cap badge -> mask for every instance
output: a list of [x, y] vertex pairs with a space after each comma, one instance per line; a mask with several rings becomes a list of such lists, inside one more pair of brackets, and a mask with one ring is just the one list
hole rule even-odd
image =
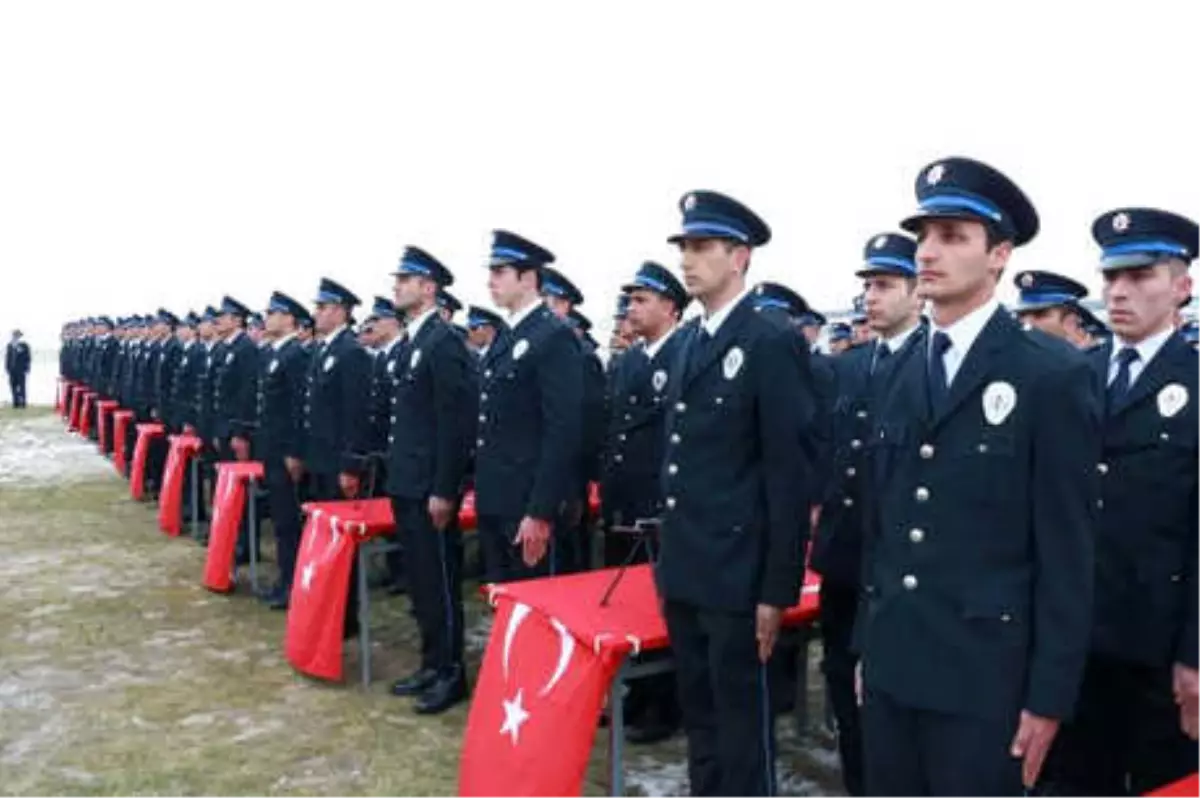
[[683, 210], [686, 212], [691, 212], [696, 207], [696, 198], [694, 194], [688, 194], [685, 198], [683, 204]]
[[1114, 231], [1118, 233], [1125, 233], [1129, 228], [1131, 223], [1131, 219], [1128, 213], [1124, 212], [1119, 212], [1112, 218], [1112, 226]]
[[1034, 280], [1033, 275], [1029, 273], [1025, 273], [1021, 278], [1021, 283], [1022, 287], [1029, 288], [1034, 285]]
[[937, 185], [943, 178], [945, 174], [945, 166], [941, 162], [932, 166], [928, 171], [926, 177], [926, 184], [932, 186]]
[[887, 240], [888, 240], [886, 235], [880, 235], [874, 240], [873, 245], [876, 250], [883, 249], [887, 244]]

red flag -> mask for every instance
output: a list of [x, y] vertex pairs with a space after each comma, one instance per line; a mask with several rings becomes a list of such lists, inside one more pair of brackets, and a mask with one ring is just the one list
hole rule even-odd
[[590, 646], [581, 644], [561, 622], [503, 594], [497, 595], [497, 616], [474, 691], [460, 762], [459, 795], [580, 795], [601, 705], [620, 660], [605, 661]]
[[133, 499], [139, 501], [143, 498], [145, 486], [145, 471], [151, 440], [164, 434], [164, 426], [160, 423], [144, 423], [137, 425], [137, 435], [130, 479], [130, 492]]
[[97, 394], [93, 391], [89, 391], [84, 394], [79, 422], [79, 431], [81, 436], [88, 437], [91, 430], [93, 411]]
[[1200, 788], [1200, 778], [1195, 772], [1189, 776], [1160, 788], [1147, 794], [1156, 798], [1173, 798], [1176, 796], [1194, 796], [1198, 794], [1198, 788]]
[[57, 381], [55, 407], [55, 412], [65, 416], [65, 395], [69, 392], [70, 388], [71, 382], [60, 376]]
[[71, 393], [68, 429], [71, 431], [78, 431], [79, 427], [81, 406], [83, 393], [85, 389], [83, 385], [76, 385]]
[[170, 448], [164, 469], [162, 486], [159, 499], [159, 529], [173, 538], [182, 532], [182, 515], [181, 510], [184, 476], [189, 460], [198, 454], [203, 445], [197, 436], [190, 435], [171, 435], [170, 440]]
[[233, 588], [232, 573], [236, 545], [240, 524], [246, 501], [246, 484], [230, 462], [217, 465], [218, 476], [213, 496], [211, 523], [203, 581], [205, 587], [216, 592], [228, 592]]
[[110, 423], [112, 414], [118, 409], [118, 403], [114, 400], [102, 400], [97, 403], [98, 423], [98, 446], [101, 452], [106, 454], [112, 450], [109, 444], [108, 435], [111, 425]]
[[311, 510], [302, 535], [289, 602], [284, 650], [289, 661], [298, 671], [314, 677], [330, 680], [341, 680], [343, 667], [342, 648], [344, 616], [351, 570], [356, 553], [357, 538], [345, 530], [339, 518], [317, 504]]
[[128, 424], [132, 421], [134, 413], [129, 410], [116, 410], [114, 414], [113, 428], [114, 446], [114, 467], [121, 476], [125, 476], [127, 468], [127, 448], [126, 444]]

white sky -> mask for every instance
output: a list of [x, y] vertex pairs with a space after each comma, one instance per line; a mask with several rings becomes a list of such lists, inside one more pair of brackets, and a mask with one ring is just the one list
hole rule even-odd
[[848, 306], [864, 241], [895, 223], [914, 206], [912, 181], [923, 164], [959, 153], [992, 162], [1024, 187], [1042, 214], [1042, 233], [1014, 259], [1013, 269], [1045, 268], [1069, 274], [1098, 290], [1089, 224], [1101, 211], [1122, 204], [1151, 204], [1198, 216], [1196, 3], [1078, 3], [939, 3], [535, 3], [253, 3], [6, 3], [0, 6], [0, 332], [20, 325], [37, 345], [50, 344], [65, 318], [201, 308], [227, 292], [260, 309], [274, 288], [309, 301], [320, 275], [335, 277], [365, 298], [390, 291], [389, 272], [409, 242], [431, 251], [457, 273], [454, 292], [466, 302], [487, 302], [484, 263], [491, 228], [508, 227], [550, 248], [588, 298], [582, 309], [605, 331], [618, 287], [646, 257], [674, 266], [678, 256], [664, 240], [678, 225], [676, 201], [685, 190], [708, 187], [732, 194], [762, 213], [776, 237], [755, 259], [752, 278], [785, 281], [822, 309]]

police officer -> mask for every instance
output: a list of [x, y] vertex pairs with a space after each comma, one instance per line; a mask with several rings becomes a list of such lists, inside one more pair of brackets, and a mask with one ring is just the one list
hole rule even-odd
[[558, 572], [560, 549], [571, 542], [560, 539], [553, 522], [568, 501], [578, 501], [578, 473], [583, 395], [582, 360], [574, 334], [539, 299], [541, 268], [554, 261], [553, 253], [511, 232], [498, 230], [493, 233], [488, 284], [494, 305], [508, 311], [508, 333], [498, 338], [481, 364], [475, 483], [479, 533], [488, 581], [503, 581]]
[[1085, 286], [1070, 278], [1047, 271], [1027, 270], [1016, 274], [1013, 281], [1018, 290], [1018, 300], [1012, 310], [1022, 324], [1066, 341], [1077, 348], [1083, 348], [1080, 344], [1086, 334], [1083, 329], [1084, 319], [1078, 303], [1086, 297], [1088, 292]]
[[864, 795], [862, 737], [855, 685], [857, 657], [852, 648], [852, 633], [858, 608], [862, 562], [864, 487], [867, 477], [864, 456], [871, 437], [872, 410], [899, 364], [911, 357], [923, 357], [924, 336], [920, 324], [921, 300], [917, 293], [916, 242], [901, 233], [883, 233], [869, 239], [864, 249], [864, 264], [855, 274], [864, 281], [865, 312], [876, 341], [830, 361], [834, 370], [837, 394], [833, 410], [834, 448], [833, 463], [822, 500], [818, 530], [812, 547], [811, 568], [822, 576], [820, 598], [823, 669], [836, 722], [838, 746], [845, 788], [850, 795]]
[[617, 356], [625, 352], [634, 344], [636, 337], [628, 320], [629, 295], [625, 293], [620, 293], [617, 298], [613, 316], [614, 327], [609, 343], [610, 358], [609, 365], [609, 371], [613, 369], [613, 363]]
[[1081, 355], [1036, 331], [1024, 332], [995, 298], [996, 285], [1013, 251], [1036, 235], [1039, 220], [1032, 204], [1011, 180], [990, 166], [966, 158], [949, 158], [923, 168], [915, 184], [919, 210], [901, 225], [916, 235], [919, 288], [932, 307], [928, 347], [898, 367], [874, 417], [864, 587], [856, 637], [861, 663], [866, 790], [872, 794], [1017, 794], [1034, 785], [1059, 723], [1074, 707], [1088, 634], [1099, 412], [1094, 376]]
[[[257, 382], [261, 359], [259, 350], [244, 329], [250, 313], [248, 307], [227, 295], [223, 300], [215, 325], [217, 334], [222, 338], [221, 354], [216, 357], [212, 399], [213, 415], [212, 446], [220, 461], [250, 461], [250, 428], [257, 416]], [[238, 563], [249, 562], [248, 515], [243, 515], [238, 542]]]
[[478, 363], [482, 361], [500, 333], [505, 329], [505, 323], [499, 315], [485, 308], [473, 305], [468, 308], [468, 342], [474, 353]]
[[589, 515], [589, 484], [599, 479], [599, 460], [604, 428], [606, 382], [603, 367], [595, 353], [595, 346], [588, 333], [592, 324], [577, 308], [585, 302], [582, 292], [559, 270], [547, 266], [542, 269], [540, 292], [547, 308], [574, 330], [583, 370], [583, 396], [579, 463], [576, 475], [575, 498], [569, 501], [561, 519], [559, 534], [560, 540], [569, 540], [571, 545], [564, 547], [562, 566], [569, 571], [588, 570], [591, 565], [591, 541]]
[[[216, 322], [219, 312], [214, 306], [207, 306], [198, 325], [198, 340], [201, 346], [196, 354], [200, 361], [197, 374], [196, 393], [194, 398], [193, 429], [184, 429], [197, 435], [205, 444], [201, 451], [200, 480], [201, 507], [207, 507], [211, 501], [208, 497], [215, 484], [215, 465], [219, 453], [211, 445], [215, 434], [215, 419], [213, 405], [218, 365], [222, 354], [223, 346], [217, 335]], [[199, 542], [206, 543], [206, 536], [201, 534]]]
[[[375, 345], [372, 360], [371, 434], [368, 484], [367, 493], [374, 498], [387, 496], [387, 463], [394, 388], [403, 333], [402, 317], [391, 300], [377, 295], [369, 319], [373, 326]], [[389, 593], [398, 596], [406, 591], [403, 564], [403, 553], [400, 549], [387, 552]]]
[[[627, 316], [631, 332], [642, 339], [619, 358], [610, 373], [610, 398], [603, 464], [604, 565], [612, 566], [649, 561], [653, 538], [640, 540], [629, 532], [640, 520], [658, 519], [662, 512], [662, 485], [659, 477], [666, 447], [665, 417], [667, 392], [672, 379], [678, 379], [678, 353], [683, 337], [676, 332], [689, 298], [681, 282], [665, 267], [651, 260], [641, 264], [632, 280], [622, 288], [622, 295], [628, 297]], [[633, 681], [626, 702], [627, 740], [637, 743], [649, 743], [669, 737], [680, 722], [673, 675], [664, 673]]]
[[820, 333], [827, 321], [826, 317], [818, 311], [810, 308], [800, 315], [798, 323], [813, 355], [822, 354], [819, 347]]
[[1111, 336], [1110, 329], [1085, 305], [1081, 303], [1072, 308], [1080, 321], [1073, 333], [1069, 331], [1068, 340], [1082, 350], [1090, 350], [1108, 341]]
[[421, 665], [416, 672], [393, 684], [392, 694], [416, 697], [415, 710], [420, 714], [441, 713], [466, 697], [466, 677], [463, 662], [463, 613], [461, 595], [462, 539], [456, 520], [464, 486], [477, 388], [473, 364], [464, 342], [438, 312], [437, 297], [454, 278], [440, 261], [417, 247], [408, 247], [394, 275], [395, 306], [407, 318], [407, 337], [398, 357], [391, 415], [388, 488], [408, 567], [409, 590], [421, 637]]
[[871, 338], [871, 329], [867, 318], [864, 295], [860, 294], [853, 299], [853, 314], [851, 318], [852, 346], [860, 346], [869, 342]]
[[462, 309], [462, 303], [454, 296], [443, 288], [438, 292], [436, 300], [438, 315], [447, 323], [453, 325], [453, 319], [456, 313]]
[[303, 453], [302, 409], [306, 394], [309, 356], [297, 339], [298, 320], [308, 314], [304, 306], [286, 294], [275, 292], [270, 296], [265, 323], [266, 355], [262, 358], [257, 397], [257, 422], [251, 432], [254, 457], [263, 463], [268, 506], [276, 540], [276, 553], [279, 569], [279, 583], [260, 597], [271, 609], [282, 610], [288, 606], [301, 532], [300, 493], [303, 471], [300, 465]]
[[814, 412], [813, 382], [801, 337], [756, 313], [745, 282], [752, 250], [769, 242], [770, 229], [754, 212], [732, 198], [713, 192], [696, 190], [681, 199], [682, 231], [669, 239], [682, 250], [682, 269], [689, 294], [703, 305], [705, 314], [683, 329], [678, 374], [667, 389], [667, 447], [661, 473], [665, 499], [656, 580], [677, 665], [678, 695], [688, 739], [688, 770], [693, 794], [762, 795], [774, 792], [774, 737], [766, 667], [778, 636], [783, 610], [797, 602], [803, 569], [801, 555], [807, 536], [808, 502], [813, 493], [811, 467], [799, 444]]
[[854, 345], [854, 335], [849, 324], [842, 322], [836, 322], [830, 326], [829, 343], [830, 355], [835, 356], [843, 354]]
[[1102, 795], [1144, 794], [1196, 771], [1197, 707], [1197, 355], [1173, 329], [1175, 304], [1190, 293], [1188, 266], [1200, 248], [1197, 223], [1174, 213], [1146, 208], [1122, 208], [1105, 213], [1096, 220], [1091, 231], [1100, 248], [1105, 301], [1115, 340], [1089, 355], [1096, 374], [1106, 387], [1103, 451], [1096, 468], [1100, 476], [1101, 494], [1096, 531], [1096, 587], [1090, 649], [1075, 717], [1063, 730], [1051, 776], [1067, 792]]
[[[180, 324], [179, 318], [173, 313], [164, 309], [158, 309], [153, 329], [154, 339], [151, 361], [152, 372], [147, 380], [151, 386], [151, 417], [163, 423], [166, 430], [171, 431], [171, 399], [180, 349], [180, 345], [176, 337], [176, 331]], [[148, 454], [148, 475], [157, 490], [160, 485], [169, 447], [168, 439], [165, 435], [152, 440]]]
[[17, 409], [26, 407], [26, 380], [31, 367], [30, 347], [22, 338], [21, 330], [14, 330], [10, 341], [6, 348], [5, 366], [9, 381], [13, 407]]

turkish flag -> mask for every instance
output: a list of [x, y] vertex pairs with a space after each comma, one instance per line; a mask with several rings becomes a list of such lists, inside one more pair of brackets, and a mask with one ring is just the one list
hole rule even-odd
[[459, 773], [459, 795], [580, 795], [600, 709], [621, 658], [601, 659], [589, 645], [581, 644], [561, 622], [502, 593], [497, 595], [497, 614], [475, 688], [466, 729]]
[[341, 680], [343, 665], [342, 648], [345, 610], [351, 571], [357, 548], [357, 537], [348, 532], [338, 517], [318, 505], [311, 508], [302, 536], [289, 601], [285, 642], [285, 652], [288, 660], [297, 670], [310, 676], [334, 681]]
[[170, 447], [163, 474], [163, 481], [159, 499], [159, 529], [173, 538], [182, 532], [182, 515], [181, 511], [184, 477], [189, 460], [197, 455], [203, 444], [197, 436], [184, 434], [170, 436]]
[[113, 415], [113, 433], [114, 455], [113, 459], [114, 467], [121, 476], [126, 476], [127, 461], [126, 431], [134, 416], [133, 410], [116, 410]]
[[164, 434], [164, 426], [160, 423], [144, 423], [137, 425], [137, 435], [130, 479], [130, 491], [132, 499], [140, 501], [143, 497], [145, 489], [145, 471], [151, 440]]
[[1200, 788], [1200, 776], [1194, 773], [1178, 781], [1162, 787], [1147, 794], [1158, 798], [1173, 798], [1176, 796], [1193, 796], [1197, 795]]
[[71, 431], [78, 431], [79, 425], [80, 408], [82, 401], [82, 397], [85, 387], [81, 385], [77, 385], [72, 388], [70, 395], [68, 419], [68, 429]]
[[97, 395], [94, 391], [88, 391], [84, 395], [79, 423], [79, 432], [82, 437], [89, 437], [91, 432], [93, 412]]
[[217, 481], [214, 489], [210, 532], [202, 585], [215, 592], [227, 593], [233, 588], [232, 573], [237, 539], [246, 501], [246, 484], [230, 463], [222, 463], [217, 465]]

